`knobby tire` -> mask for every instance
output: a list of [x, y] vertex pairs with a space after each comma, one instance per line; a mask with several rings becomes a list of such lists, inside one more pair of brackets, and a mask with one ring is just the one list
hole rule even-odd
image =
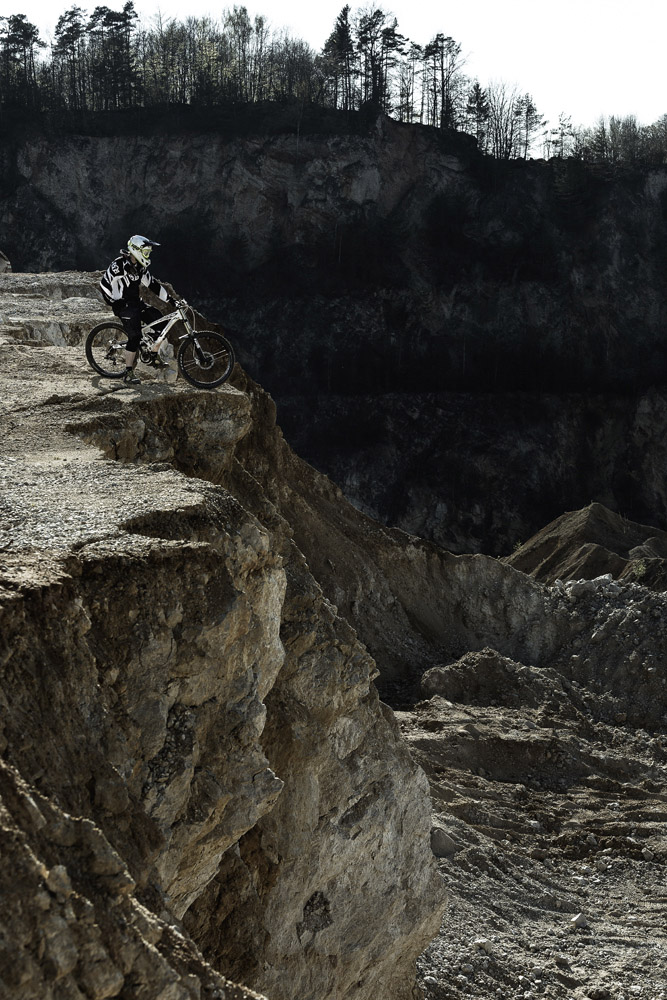
[[125, 345], [127, 341], [127, 335], [122, 325], [117, 323], [108, 322], [99, 325], [90, 331], [85, 342], [85, 351], [87, 360], [93, 369], [105, 378], [121, 378], [124, 374], [126, 369], [125, 360]]
[[[198, 331], [192, 336], [183, 341], [178, 352], [177, 361], [179, 370], [188, 382], [198, 388], [214, 388], [225, 382], [229, 377], [234, 367], [235, 357], [233, 347], [226, 338], [217, 332], [209, 331]], [[199, 347], [195, 345], [195, 337]]]

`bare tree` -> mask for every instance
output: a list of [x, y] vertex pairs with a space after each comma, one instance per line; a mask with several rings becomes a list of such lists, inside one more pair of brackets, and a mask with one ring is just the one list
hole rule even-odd
[[504, 82], [492, 82], [487, 89], [489, 111], [488, 128], [488, 139], [490, 152], [496, 159], [509, 159], [517, 154], [519, 138], [519, 124], [520, 96], [515, 85], [509, 85]]

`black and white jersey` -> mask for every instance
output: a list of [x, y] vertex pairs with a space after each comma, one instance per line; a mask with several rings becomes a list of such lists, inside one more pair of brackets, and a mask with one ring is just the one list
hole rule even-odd
[[101, 278], [99, 286], [103, 296], [108, 304], [113, 305], [123, 303], [139, 305], [141, 286], [145, 287], [158, 296], [162, 301], [169, 302], [172, 298], [162, 284], [146, 269], [142, 269], [129, 253], [122, 251], [119, 257], [113, 260]]

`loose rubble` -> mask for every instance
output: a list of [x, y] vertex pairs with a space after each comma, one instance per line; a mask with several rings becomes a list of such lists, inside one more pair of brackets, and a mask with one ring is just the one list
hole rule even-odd
[[485, 648], [425, 672], [421, 686], [428, 699], [398, 714], [403, 734], [430, 778], [436, 827], [458, 842], [457, 852], [440, 856], [439, 866], [448, 887], [449, 903], [441, 934], [420, 959], [421, 983], [427, 1000], [519, 998], [663, 1000], [667, 993], [667, 938], [665, 878], [667, 859], [667, 699], [666, 695], [667, 595], [602, 575], [593, 579], [556, 581], [548, 591], [552, 616], [563, 612], [560, 635], [538, 667]]

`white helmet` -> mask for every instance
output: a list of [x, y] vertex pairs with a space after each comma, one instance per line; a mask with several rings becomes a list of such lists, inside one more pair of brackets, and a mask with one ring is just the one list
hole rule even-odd
[[128, 251], [141, 266], [145, 268], [149, 266], [152, 247], [161, 245], [140, 235], [133, 235], [128, 242]]

